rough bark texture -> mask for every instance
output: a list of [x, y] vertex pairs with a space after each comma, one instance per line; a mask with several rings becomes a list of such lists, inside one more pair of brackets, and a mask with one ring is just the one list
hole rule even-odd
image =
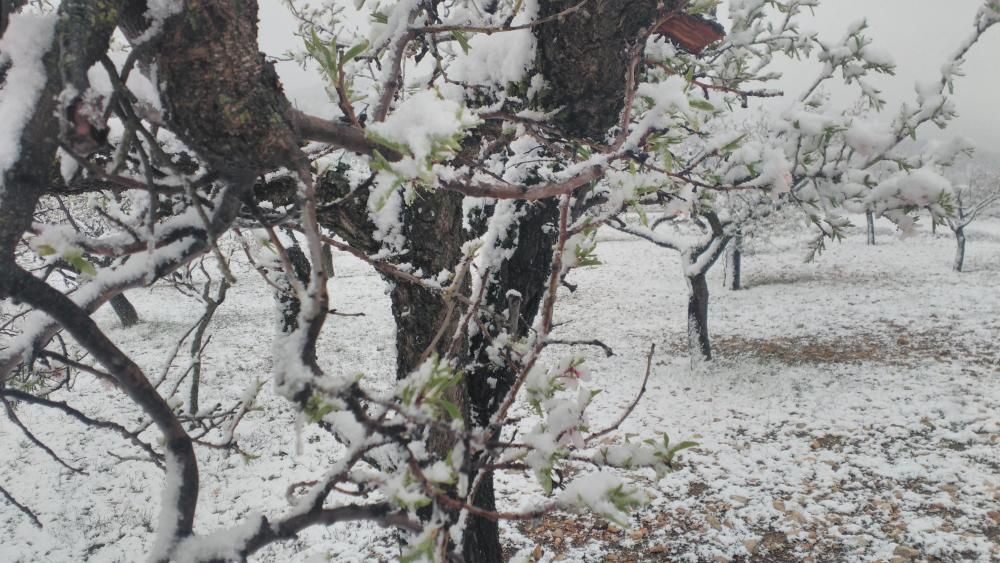
[[[5, 32], [11, 15], [19, 10], [22, 6], [26, 4], [26, 0], [0, 0], [0, 36]], [[0, 74], [0, 79], [2, 79], [2, 74]]]
[[[167, 20], [160, 35], [155, 38], [156, 77], [171, 128], [176, 133], [223, 175], [233, 175], [243, 179], [252, 178], [259, 172], [302, 163], [304, 159], [298, 149], [298, 139], [289, 117], [291, 106], [284, 94], [273, 66], [265, 61], [257, 46], [257, 24], [258, 4], [256, 0], [187, 0], [184, 14]], [[134, 37], [147, 27], [144, 2], [130, 2], [125, 26], [128, 36]]]
[[[555, 121], [567, 135], [602, 142], [610, 128], [618, 122], [623, 107], [630, 44], [655, 22], [656, 2], [647, 0], [597, 0], [588, 3], [579, 11], [535, 29], [538, 40], [537, 67], [551, 87], [536, 101], [543, 110], [562, 108]], [[508, 309], [508, 291], [514, 290], [521, 294], [515, 335], [524, 337], [538, 310], [551, 263], [555, 232], [543, 230], [544, 225], [554, 225], [558, 212], [555, 201], [544, 201], [536, 204], [520, 203], [526, 212], [508, 237], [508, 244], [517, 245], [513, 256], [503, 263], [487, 291], [484, 304], [486, 310], [499, 313]], [[484, 355], [489, 340], [481, 336], [470, 341], [470, 356], [473, 362], [467, 377], [471, 412], [474, 423], [485, 424], [495, 411], [497, 398], [504, 396], [515, 376], [510, 367], [493, 365]], [[463, 554], [466, 560], [487, 563], [503, 561], [496, 522], [474, 517], [469, 520]], [[476, 506], [494, 509], [493, 476], [488, 474], [474, 501]], [[579, 3], [574, 0], [543, 0], [539, 5], [539, 17], [547, 17]], [[494, 327], [491, 337], [502, 327]]]
[[[442, 190], [420, 197], [404, 211], [404, 232], [407, 240], [405, 260], [428, 276], [433, 276], [443, 270], [452, 270], [460, 260], [462, 242], [462, 195]], [[397, 377], [402, 378], [415, 368], [442, 325], [446, 325], [446, 337], [439, 340], [436, 352], [443, 352], [450, 343], [450, 337], [460, 314], [453, 314], [451, 319], [446, 318], [448, 307], [439, 294], [414, 284], [396, 283], [390, 293], [393, 314], [396, 324]]]
[[[556, 120], [568, 135], [601, 140], [605, 132], [618, 121], [626, 86], [625, 75], [629, 60], [629, 46], [656, 22], [657, 2], [652, 0], [591, 0], [580, 9], [555, 22], [540, 26], [536, 32], [538, 39], [538, 65], [549, 86], [539, 102], [546, 108], [562, 108]], [[548, 0], [539, 3], [541, 17], [550, 16], [578, 4], [579, 0]]]
[[[291, 281], [287, 279], [286, 275], [282, 275], [276, 284], [283, 289], [276, 292], [275, 297], [278, 303], [278, 308], [280, 316], [279, 329], [283, 334], [289, 334], [298, 328], [298, 318], [301, 307], [301, 303], [295, 292]], [[311, 267], [307, 257], [300, 247], [296, 246], [288, 246], [285, 250], [294, 271], [296, 277], [301, 284], [308, 284]]]

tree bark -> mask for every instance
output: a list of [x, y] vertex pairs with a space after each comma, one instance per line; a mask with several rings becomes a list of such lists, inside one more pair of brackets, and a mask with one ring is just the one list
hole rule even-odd
[[[516, 374], [510, 365], [498, 365], [490, 360], [487, 349], [497, 335], [506, 329], [512, 337], [520, 339], [527, 335], [540, 306], [549, 274], [557, 229], [544, 227], [554, 225], [558, 216], [558, 206], [553, 199], [536, 203], [520, 202], [512, 203], [522, 215], [497, 244], [503, 248], [513, 248], [513, 254], [502, 262], [490, 281], [486, 291], [480, 323], [486, 330], [471, 337], [469, 355], [471, 361], [466, 375], [472, 422], [481, 427], [486, 426], [514, 382]], [[482, 517], [470, 517], [464, 538], [463, 554], [467, 562], [499, 562], [504, 560], [500, 543], [498, 523]], [[486, 473], [474, 500], [474, 505], [489, 510], [495, 510], [493, 473]], [[499, 318], [507, 318], [507, 324], [499, 326]], [[473, 477], [477, 468], [472, 466]]]
[[[623, 107], [630, 46], [655, 22], [658, 3], [653, 0], [615, 0], [589, 3], [580, 10], [535, 28], [538, 41], [537, 69], [551, 86], [531, 103], [547, 110], [562, 109], [554, 123], [571, 136], [604, 142], [609, 129], [617, 123]], [[551, 257], [554, 233], [541, 228], [556, 218], [555, 202], [521, 203], [525, 215], [509, 235], [516, 252], [501, 265], [483, 300], [489, 322], [508, 308], [508, 294], [512, 289], [522, 296], [515, 332], [523, 337], [532, 323], [543, 294]], [[445, 269], [453, 269], [461, 257], [462, 233], [462, 196], [441, 191], [424, 195], [404, 211], [405, 261], [429, 277]], [[438, 294], [419, 286], [391, 280], [392, 313], [396, 322], [396, 377], [405, 377], [415, 368], [439, 331], [451, 337], [461, 312], [451, 312]], [[467, 353], [473, 362], [466, 375], [467, 408], [472, 423], [486, 424], [514, 376], [509, 366], [491, 366], [485, 353], [489, 338], [471, 339]], [[368, 190], [332, 208], [321, 208], [321, 222], [356, 247], [374, 253], [378, 248], [364, 203]], [[466, 561], [489, 563], [503, 561], [496, 522], [471, 517], [463, 548]], [[470, 150], [474, 159], [486, 141], [502, 134], [482, 128], [463, 143], [463, 151]], [[550, 16], [580, 3], [576, 0], [542, 0], [539, 5], [539, 18]], [[487, 509], [495, 507], [491, 475], [473, 498], [476, 505]], [[346, 195], [345, 181], [328, 176], [320, 183], [339, 197]], [[441, 353], [451, 338], [442, 338], [436, 349]], [[504, 327], [492, 327], [490, 339]]]
[[[0, 38], [6, 30], [10, 19], [10, 16], [18, 11], [21, 7], [28, 2], [25, 0], [0, 0]], [[0, 79], [2, 79], [2, 72], [0, 72]]]
[[[538, 42], [537, 66], [550, 85], [536, 102], [543, 108], [561, 109], [554, 122], [569, 135], [602, 141], [608, 130], [617, 123], [623, 106], [629, 60], [629, 42], [640, 35], [641, 30], [655, 20], [656, 2], [649, 0], [619, 0], [589, 3], [581, 10], [535, 29]], [[493, 364], [486, 355], [486, 346], [505, 327], [518, 339], [526, 335], [539, 308], [549, 274], [556, 231], [543, 228], [554, 223], [559, 212], [555, 201], [544, 201], [537, 204], [517, 203], [523, 215], [501, 244], [514, 246], [514, 254], [501, 264], [487, 290], [484, 307], [488, 313], [508, 312], [508, 327], [496, 326], [496, 317], [483, 319], [489, 331], [470, 340], [470, 356], [473, 360], [467, 383], [473, 422], [485, 426], [517, 375], [507, 366]], [[466, 561], [490, 563], [503, 561], [497, 523], [483, 518], [473, 517], [466, 531], [463, 552]], [[489, 509], [495, 508], [492, 474], [487, 474], [474, 500], [475, 505]], [[539, 3], [539, 18], [548, 17], [576, 4], [575, 0], [544, 0]], [[517, 307], [508, 298], [516, 295]]]
[[873, 212], [869, 210], [870, 211], [866, 211], [867, 233], [867, 244], [873, 247], [876, 243], [875, 236], [875, 220]]
[[709, 290], [705, 272], [688, 276], [687, 280], [689, 285], [688, 316], [688, 348], [692, 358], [692, 365], [701, 360], [712, 360], [712, 355], [708, 325], [708, 314]]
[[956, 252], [953, 267], [954, 272], [963, 272], [966, 244], [966, 237], [964, 231], [964, 226], [955, 229], [956, 245]]
[[[292, 281], [287, 278], [287, 274], [282, 271], [276, 283], [281, 289], [275, 296], [278, 304], [279, 320], [279, 329], [282, 334], [290, 334], [298, 328], [298, 316], [301, 309], [301, 303], [295, 292]], [[295, 276], [301, 284], [308, 284], [311, 267], [310, 262], [300, 247], [296, 245], [290, 245], [285, 250], [294, 271]]]
[[[462, 195], [441, 190], [428, 195], [423, 195], [404, 211], [404, 233], [406, 237], [406, 261], [426, 276], [434, 276], [443, 270], [451, 270], [460, 261], [463, 240], [462, 229]], [[441, 338], [432, 352], [445, 353], [460, 315], [456, 308], [449, 317], [449, 308], [438, 293], [416, 284], [396, 282], [390, 292], [393, 316], [396, 322], [397, 379], [405, 377], [418, 366], [421, 358], [432, 343], [436, 334], [444, 327], [445, 338]]]
[[123, 292], [111, 298], [110, 303], [122, 326], [128, 328], [136, 325], [139, 321], [138, 313], [133, 304], [127, 298]]
[[734, 291], [742, 289], [741, 278], [741, 269], [743, 236], [739, 234], [733, 238], [731, 252], [729, 258], [729, 288]]
[[[539, 101], [543, 107], [560, 110], [554, 119], [568, 135], [598, 139], [618, 122], [626, 87], [625, 77], [630, 57], [629, 45], [639, 37], [641, 31], [652, 26], [656, 20], [657, 1], [652, 0], [605, 0], [587, 3], [580, 9], [555, 22], [537, 27], [538, 47], [538, 67], [549, 84]], [[539, 17], [547, 17], [578, 4], [578, 0], [544, 0], [539, 3]], [[669, 0], [665, 4], [671, 7], [676, 2]]]

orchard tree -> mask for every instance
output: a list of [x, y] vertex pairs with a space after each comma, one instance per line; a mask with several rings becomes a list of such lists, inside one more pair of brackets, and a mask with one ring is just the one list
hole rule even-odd
[[[852, 25], [837, 42], [799, 34], [798, 20], [814, 1], [780, 3], [780, 18], [768, 11], [773, 2], [735, 1], [730, 4], [730, 37], [695, 57], [668, 51], [662, 61], [648, 55], [648, 80], [660, 72], [660, 85], [678, 75], [692, 77], [687, 87], [704, 95], [673, 106], [674, 128], [649, 140], [652, 153], [640, 155], [626, 181], [646, 198], [654, 194], [662, 201], [669, 201], [667, 216], [649, 224], [641, 212], [642, 225], [629, 225], [618, 219], [612, 226], [679, 252], [688, 288], [688, 350], [692, 358], [711, 359], [706, 273], [745, 224], [770, 214], [780, 205], [791, 204], [802, 210], [818, 232], [811, 244], [810, 258], [823, 249], [827, 239], [841, 237], [849, 223], [843, 214], [863, 210], [868, 220], [868, 243], [874, 245], [874, 221], [877, 216], [886, 216], [902, 228], [911, 229], [916, 212], [926, 207], [939, 221], [951, 213], [954, 195], [942, 169], [968, 148], [960, 142], [937, 146], [929, 154], [909, 154], [903, 142], [931, 123], [944, 128], [957, 114], [949, 96], [965, 55], [983, 32], [996, 22], [998, 2], [990, 2], [979, 12], [973, 32], [944, 64], [939, 81], [918, 86], [916, 104], [903, 104], [891, 120], [882, 118], [889, 108], [870, 81], [872, 75], [893, 75], [893, 59], [875, 46], [863, 20]], [[776, 97], [780, 92], [750, 86], [777, 77], [768, 67], [777, 54], [816, 59], [819, 68], [815, 80], [785, 108], [745, 127], [733, 127], [734, 117], [754, 97]], [[692, 221], [704, 234], [692, 243], [654, 230], [666, 220], [679, 219]], [[835, 104], [822, 87], [838, 78], [858, 91], [858, 98], [842, 105]], [[725, 208], [735, 194], [743, 194], [744, 212], [729, 214]], [[622, 211], [636, 205], [640, 200], [623, 200]], [[645, 83], [639, 83], [638, 95], [642, 96]]]
[[[532, 471], [550, 492], [556, 464], [585, 459], [570, 453], [592, 439], [583, 434], [589, 393], [573, 393], [583, 369], [572, 357], [548, 369], [537, 363], [550, 333], [558, 283], [577, 260], [570, 206], [573, 191], [591, 184], [624, 155], [624, 136], [599, 159], [577, 156], [580, 142], [611, 126], [630, 99], [644, 40], [661, 25], [703, 5], [638, 3], [630, 11], [609, 5], [494, 6], [494, 13], [470, 13], [464, 6], [409, 3], [369, 10], [375, 25], [368, 40], [353, 42], [310, 34], [309, 53], [323, 61], [344, 112], [341, 121], [308, 116], [290, 107], [271, 67], [257, 52], [254, 2], [62, 2], [56, 15], [5, 4], [3, 42], [5, 145], [0, 221], [4, 263], [0, 283], [3, 294], [34, 309], [3, 356], [3, 399], [57, 409], [95, 427], [113, 429], [139, 447], [167, 473], [161, 522], [151, 557], [199, 560], [240, 558], [311, 525], [366, 519], [407, 530], [410, 554], [442, 559], [460, 546], [468, 519], [533, 518], [554, 506], [583, 503], [616, 520], [643, 495], [606, 474], [595, 474], [557, 496], [553, 504], [521, 513], [500, 513], [477, 502], [495, 468]], [[275, 348], [275, 388], [347, 444], [347, 454], [285, 515], [241, 523], [240, 533], [194, 534], [200, 478], [194, 446], [233, 448], [234, 427], [253, 405], [252, 393], [209, 427], [221, 441], [188, 434], [184, 422], [205, 423], [197, 412], [183, 410], [101, 331], [88, 314], [123, 290], [157, 282], [211, 252], [227, 284], [234, 281], [220, 240], [238, 224], [263, 227], [285, 274], [283, 280], [267, 279], [280, 294], [294, 293], [281, 310], [290, 312]], [[354, 253], [393, 279], [401, 381], [390, 397], [370, 396], [351, 376], [324, 372], [314, 347], [328, 313], [323, 244]], [[164, 435], [162, 452], [120, 423], [96, 420], [67, 404], [32, 393], [40, 374], [16, 370], [38, 353], [115, 384]], [[114, 231], [97, 236], [53, 223], [33, 223], [33, 211], [45, 197], [86, 192], [112, 193], [126, 200]], [[457, 362], [470, 344], [484, 358], [488, 340], [466, 344], [466, 330], [477, 316], [522, 336], [504, 347], [503, 385], [475, 379], [466, 389]], [[24, 270], [16, 256], [28, 246], [46, 261], [67, 260], [87, 280], [71, 297]], [[587, 463], [668, 468], [677, 447], [665, 440], [647, 445], [604, 448]], [[495, 198], [480, 206], [489, 220], [478, 244], [462, 244], [461, 195]], [[503, 79], [476, 76], [508, 41], [537, 42]], [[513, 399], [526, 394], [540, 417], [524, 444], [498, 441], [510, 433]], [[435, 71], [416, 95], [402, 89], [404, 78], [430, 50]], [[69, 334], [96, 365], [43, 349], [61, 330]], [[347, 482], [377, 496], [369, 502], [327, 506], [332, 491]], [[298, 230], [309, 252], [306, 277], [289, 241], [276, 231], [278, 225]], [[133, 47], [125, 59], [114, 60], [108, 44], [118, 28]], [[469, 428], [462, 413], [465, 393], [478, 401], [469, 416], [485, 428]], [[466, 54], [466, 94], [443, 69], [459, 69]], [[493, 32], [511, 39], [481, 45], [466, 35]], [[526, 286], [517, 305], [497, 284]], [[537, 90], [529, 97], [505, 92], [510, 81]], [[320, 158], [333, 150], [344, 165], [329, 167]], [[543, 156], [544, 166], [523, 166], [531, 153]], [[5, 491], [5, 496], [34, 520], [30, 508]], [[332, 238], [319, 226], [321, 220], [352, 246]], [[91, 82], [93, 72], [104, 73], [108, 89]], [[519, 255], [519, 243], [528, 238], [541, 241]], [[488, 168], [491, 163], [512, 170], [507, 179]], [[301, 148], [308, 139], [327, 144], [327, 149]], [[566, 112], [536, 119], [543, 108]], [[86, 260], [85, 256], [106, 257], [108, 266]], [[358, 464], [371, 464], [378, 472], [358, 472]], [[582, 99], [573, 84], [593, 90]], [[529, 270], [537, 281], [519, 279]], [[556, 230], [541, 228], [551, 218]]]
[[952, 270], [959, 272], [963, 271], [966, 247], [966, 227], [978, 218], [986, 215], [1000, 204], [1000, 171], [995, 163], [990, 163], [984, 159], [971, 159], [964, 163], [962, 171], [954, 170], [959, 179], [954, 188], [954, 210], [944, 220], [956, 238], [956, 251]]
[[[55, 13], [27, 2], [2, 3], [0, 119], [0, 296], [25, 306], [19, 333], [0, 354], [0, 396], [12, 421], [19, 421], [12, 401], [52, 409], [123, 437], [165, 473], [161, 518], [150, 548], [152, 560], [236, 561], [312, 526], [367, 520], [402, 530], [408, 559], [500, 561], [497, 519], [534, 519], [556, 508], [587, 508], [618, 522], [646, 495], [607, 467], [669, 469], [676, 453], [691, 444], [662, 440], [594, 448], [594, 441], [617, 428], [587, 429], [586, 410], [593, 395], [577, 355], [546, 361], [560, 284], [570, 269], [593, 262], [595, 227], [654, 193], [751, 191], [804, 204], [828, 237], [839, 224], [824, 213], [867, 169], [895, 159], [891, 149], [923, 123], [946, 121], [954, 111], [944, 95], [958, 64], [912, 108], [903, 108], [875, 151], [848, 152], [844, 119], [825, 115], [816, 89], [838, 71], [876, 100], [858, 72], [889, 68], [857, 28], [836, 45], [801, 35], [791, 21], [815, 0], [732, 2], [730, 36], [713, 51], [704, 48], [723, 34], [708, 18], [715, 1], [651, 1], [428, 2], [292, 5], [302, 24], [306, 55], [319, 63], [339, 113], [314, 117], [292, 107], [268, 59], [257, 50], [257, 2], [242, 0], [63, 0]], [[222, 531], [195, 530], [201, 470], [195, 448], [240, 450], [235, 429], [255, 403], [257, 383], [226, 411], [205, 416], [175, 399], [179, 384], [160, 386], [89, 317], [96, 308], [128, 289], [157, 283], [210, 254], [226, 284], [239, 283], [229, 265], [231, 246], [247, 243], [247, 257], [277, 294], [283, 321], [273, 344], [273, 388], [298, 408], [302, 422], [316, 423], [343, 443], [343, 452], [285, 511], [247, 518]], [[397, 337], [397, 382], [387, 394], [374, 392], [347, 366], [325, 366], [315, 346], [330, 316], [324, 248], [350, 252], [389, 279]], [[817, 81], [761, 142], [746, 143], [737, 134], [701, 133], [707, 119], [769, 91], [767, 63], [774, 49], [818, 56], [825, 66]], [[96, 419], [68, 403], [47, 398], [61, 383], [29, 368], [38, 355], [110, 383], [144, 414], [142, 425]], [[104, 193], [112, 230], [99, 235], [34, 217], [51, 196]], [[549, 499], [520, 511], [500, 511], [492, 501], [494, 471], [532, 473]], [[872, 189], [872, 204], [900, 217], [918, 196], [936, 198], [904, 168], [898, 191]], [[43, 262], [66, 261], [81, 277], [75, 291], [26, 271], [28, 248]], [[991, 0], [980, 9], [967, 49], [1000, 18], [1000, 4]], [[261, 228], [273, 257], [255, 254], [246, 238], [245, 228]], [[555, 490], [555, 477], [568, 465], [595, 467]], [[0, 489], [9, 503], [41, 523], [20, 491]], [[69, 354], [51, 344], [58, 334], [67, 334], [86, 356]], [[110, 45], [117, 29], [129, 42], [124, 57]], [[512, 416], [516, 401], [523, 401], [532, 418]], [[156, 443], [145, 430], [152, 425], [163, 435]], [[46, 446], [54, 462], [69, 465]]]

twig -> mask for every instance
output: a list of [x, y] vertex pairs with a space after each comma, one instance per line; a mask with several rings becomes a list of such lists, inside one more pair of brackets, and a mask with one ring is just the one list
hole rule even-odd
[[473, 197], [486, 197], [500, 199], [515, 199], [531, 201], [566, 195], [583, 186], [602, 177], [604, 173], [604, 167], [594, 165], [563, 181], [533, 186], [527, 186], [503, 184], [498, 183], [494, 184], [460, 181], [443, 182], [441, 187]]
[[43, 349], [38, 354], [39, 356], [53, 359], [67, 366], [92, 374], [100, 379], [110, 383], [117, 387], [117, 381], [109, 374], [87, 364], [73, 360], [61, 354]]
[[575, 346], [580, 345], [595, 346], [601, 348], [607, 357], [615, 356], [612, 348], [601, 341], [597, 339], [589, 340], [564, 340], [548, 339], [546, 341], [546, 345], [562, 345]]
[[82, 469], [71, 466], [61, 458], [49, 447], [40, 440], [20, 421], [6, 397], [0, 394], [0, 402], [2, 402], [6, 410], [9, 419], [17, 426], [18, 426], [28, 439], [61, 465], [73, 472], [86, 475]]
[[655, 343], [652, 343], [647, 358], [645, 373], [640, 390], [633, 401], [614, 424], [605, 429], [590, 435], [583, 441], [586, 444], [619, 428], [622, 423], [629, 417], [645, 393], [651, 372], [651, 364], [655, 348]]
[[33, 524], [39, 528], [43, 528], [42, 524], [32, 510], [20, 503], [0, 484], [0, 492], [7, 500], [9, 502], [17, 508], [33, 522]]
[[577, 4], [569, 7], [555, 14], [524, 24], [514, 26], [502, 27], [492, 27], [449, 25], [428, 26], [411, 28], [411, 32], [420, 34], [439, 33], [461, 32], [472, 33], [480, 33], [488, 35], [533, 28], [565, 17], [580, 10], [589, 0], [583, 0]]
[[89, 426], [111, 430], [117, 433], [145, 451], [152, 459], [153, 463], [162, 468], [162, 460], [163, 456], [154, 450], [151, 445], [139, 439], [137, 433], [132, 432], [118, 423], [94, 419], [86, 415], [63, 401], [55, 401], [39, 397], [15, 389], [5, 388], [0, 391], [0, 396], [8, 397], [15, 400], [22, 401], [58, 410], [72, 417]]
[[327, 312], [331, 315], [339, 316], [344, 317], [363, 317], [367, 315], [364, 312], [354, 313], [347, 313], [341, 312], [335, 309], [331, 309]]
[[173, 362], [177, 355], [183, 343], [187, 338], [202, 322], [204, 315], [186, 331], [178, 341], [166, 361], [160, 376], [154, 386], [154, 388], [158, 388], [166, 379]]

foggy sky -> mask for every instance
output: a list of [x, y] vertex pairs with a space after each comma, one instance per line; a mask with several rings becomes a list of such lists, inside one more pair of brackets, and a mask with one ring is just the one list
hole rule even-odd
[[[825, 0], [816, 11], [815, 17], [808, 16], [802, 19], [802, 30], [816, 30], [826, 41], [835, 41], [842, 37], [847, 26], [858, 19], [867, 18], [875, 45], [890, 53], [897, 64], [897, 75], [872, 81], [883, 93], [888, 102], [885, 119], [890, 119], [901, 103], [915, 101], [914, 84], [939, 79], [939, 69], [947, 57], [972, 30], [973, 15], [984, 0]], [[924, 136], [938, 138], [966, 136], [984, 149], [1000, 153], [1000, 26], [995, 26], [973, 49], [964, 67], [966, 76], [958, 79], [954, 97], [960, 115], [945, 132], [940, 132], [933, 125], [921, 131]], [[301, 44], [292, 35], [295, 23], [280, 0], [261, 0], [261, 47], [269, 55], [278, 55], [290, 48], [298, 48]], [[278, 68], [289, 94], [303, 110], [318, 113], [328, 113], [330, 105], [323, 90], [323, 80], [314, 72], [303, 71], [292, 63], [280, 63]], [[802, 90], [816, 75], [819, 69], [814, 65], [783, 63], [779, 67], [787, 72], [785, 78], [772, 86], [793, 95]], [[838, 101], [851, 102], [839, 89], [831, 89]], [[725, 7], [719, 17], [725, 18]]]
[[[897, 66], [896, 76], [870, 80], [881, 90], [888, 103], [884, 117], [889, 120], [902, 102], [915, 103], [914, 83], [939, 80], [941, 66], [962, 40], [971, 34], [974, 15], [984, 1], [978, 0], [825, 0], [816, 11], [816, 15], [803, 20], [802, 30], [817, 30], [822, 38], [829, 41], [839, 40], [850, 23], [865, 17], [869, 24], [868, 35], [875, 40], [874, 45], [891, 54]], [[960, 116], [943, 132], [933, 125], [921, 130], [921, 136], [940, 138], [964, 136], [973, 140], [979, 148], [1000, 153], [1000, 24], [992, 28], [972, 50], [963, 68], [966, 75], [956, 80], [954, 100]], [[813, 65], [792, 65], [788, 63], [781, 65], [787, 74], [778, 87], [790, 94], [800, 92], [815, 78], [817, 71]]]

